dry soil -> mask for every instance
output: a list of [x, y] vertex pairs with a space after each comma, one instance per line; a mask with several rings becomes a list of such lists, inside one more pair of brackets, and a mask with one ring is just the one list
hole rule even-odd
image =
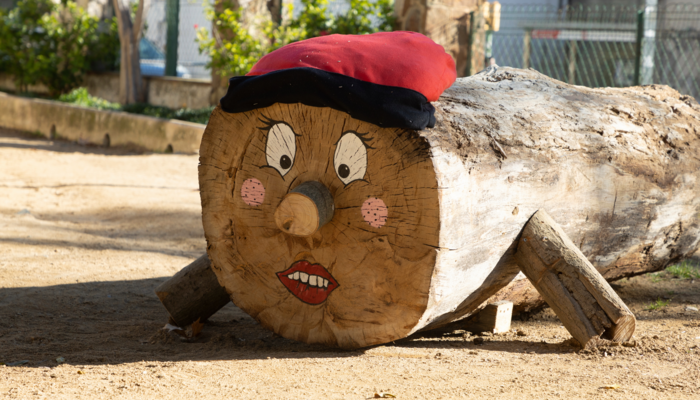
[[[617, 282], [614, 286], [639, 319], [633, 347], [606, 345], [582, 352], [549, 309], [514, 320], [509, 334], [479, 337], [484, 344], [476, 345], [474, 336], [461, 330], [442, 335], [416, 337], [357, 351], [341, 351], [289, 341], [266, 331], [232, 304], [213, 316], [196, 339], [188, 341], [162, 329], [168, 317], [153, 291], [156, 286], [205, 251], [198, 192], [196, 155], [142, 153], [131, 149], [106, 149], [49, 141], [0, 130], [0, 363], [0, 397], [29, 399], [198, 398], [267, 399], [361, 399], [392, 395], [399, 399], [505, 398], [510, 399], [559, 398], [700, 399], [700, 312], [700, 280], [680, 280], [661, 275], [637, 277]], [[646, 310], [656, 299], [669, 303], [654, 310]]]

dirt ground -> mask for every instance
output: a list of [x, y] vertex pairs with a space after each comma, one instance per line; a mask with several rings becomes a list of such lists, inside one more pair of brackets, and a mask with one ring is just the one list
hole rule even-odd
[[[168, 315], [153, 292], [157, 285], [205, 252], [198, 191], [196, 155], [138, 153], [127, 149], [103, 149], [43, 140], [0, 130], [0, 363], [0, 397], [29, 399], [196, 398], [271, 399], [363, 399], [390, 394], [399, 399], [505, 398], [509, 399], [558, 398], [700, 399], [700, 311], [700, 280], [680, 280], [661, 275], [637, 277], [613, 284], [638, 318], [634, 347], [604, 345], [584, 352], [572, 345], [569, 334], [549, 309], [512, 321], [513, 332], [484, 338], [484, 344], [474, 345], [474, 336], [459, 330], [439, 337], [421, 336], [356, 351], [341, 351], [289, 341], [266, 331], [232, 304], [213, 316], [197, 339], [188, 342], [162, 330]], [[655, 310], [646, 310], [656, 300], [671, 301]]]

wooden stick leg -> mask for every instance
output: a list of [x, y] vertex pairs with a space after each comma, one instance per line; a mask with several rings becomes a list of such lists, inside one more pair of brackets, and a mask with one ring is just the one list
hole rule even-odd
[[520, 268], [554, 311], [574, 338], [586, 347], [592, 339], [602, 337], [616, 341], [626, 341], [632, 337], [636, 324], [636, 318], [602, 276], [592, 265], [553, 219], [545, 211], [539, 210], [528, 222], [519, 241], [516, 258]]
[[186, 326], [197, 320], [204, 321], [231, 301], [229, 296], [224, 288], [220, 285], [216, 276], [211, 268], [210, 261], [207, 254], [204, 254], [172, 277], [157, 287], [155, 291], [162, 303], [169, 313], [174, 323], [179, 326]]

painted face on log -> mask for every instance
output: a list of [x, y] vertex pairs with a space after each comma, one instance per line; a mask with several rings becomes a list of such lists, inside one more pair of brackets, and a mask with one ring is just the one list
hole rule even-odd
[[339, 111], [296, 104], [277, 104], [270, 107], [237, 114], [226, 114], [217, 109], [211, 117], [203, 145], [200, 179], [205, 229], [214, 268], [236, 305], [282, 336], [293, 339], [349, 347], [379, 343], [408, 331], [416, 324], [426, 307], [438, 242], [438, 196], [435, 177], [427, 145], [415, 132], [402, 129], [384, 128], [354, 119]]

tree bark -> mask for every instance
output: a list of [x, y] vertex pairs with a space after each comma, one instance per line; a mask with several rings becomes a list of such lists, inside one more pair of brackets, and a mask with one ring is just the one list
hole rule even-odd
[[[430, 141], [443, 198], [460, 198], [441, 210], [441, 218], [465, 222], [445, 234], [438, 251], [454, 259], [452, 266], [442, 269], [440, 275], [451, 276], [453, 286], [466, 288], [465, 296], [435, 298], [436, 309], [426, 317], [429, 322], [421, 329], [428, 329], [471, 314], [489, 302], [511, 300], [517, 313], [544, 304], [532, 286], [519, 271], [514, 255], [517, 239], [528, 219], [539, 209], [546, 209], [587, 258], [608, 281], [660, 270], [691, 256], [700, 246], [700, 186], [700, 107], [694, 99], [661, 84], [641, 87], [593, 89], [565, 84], [534, 71], [509, 68], [490, 68], [472, 77], [461, 79], [445, 92], [436, 104], [438, 125], [423, 134]], [[433, 280], [433, 291], [445, 290], [445, 281]]]
[[143, 23], [143, 18], [147, 5], [146, 0], [139, 0], [137, 11], [133, 23], [131, 17], [130, 2], [127, 0], [113, 0], [118, 27], [121, 53], [120, 64], [119, 102], [123, 105], [146, 101], [141, 74], [140, 65], [139, 45]]
[[[205, 234], [214, 271], [236, 305], [278, 334], [296, 340], [350, 348], [388, 342], [470, 316], [491, 301], [512, 300], [516, 308], [539, 297], [529, 283], [520, 279], [514, 251], [524, 226], [536, 211], [545, 208], [598, 271], [608, 280], [659, 270], [694, 253], [700, 245], [700, 105], [666, 86], [619, 89], [592, 89], [565, 84], [532, 71], [492, 68], [474, 76], [459, 80], [435, 102], [437, 126], [421, 131], [377, 127], [335, 110], [284, 103], [232, 115], [216, 109], [212, 115], [201, 144], [199, 172]], [[332, 219], [309, 236], [299, 237], [284, 232], [275, 222], [276, 209], [291, 190], [307, 181], [318, 181], [330, 191], [335, 209]], [[350, 134], [361, 137], [346, 163], [338, 162], [340, 142]], [[356, 175], [337, 166], [357, 165], [366, 154], [366, 163], [357, 183], [342, 179]]]

